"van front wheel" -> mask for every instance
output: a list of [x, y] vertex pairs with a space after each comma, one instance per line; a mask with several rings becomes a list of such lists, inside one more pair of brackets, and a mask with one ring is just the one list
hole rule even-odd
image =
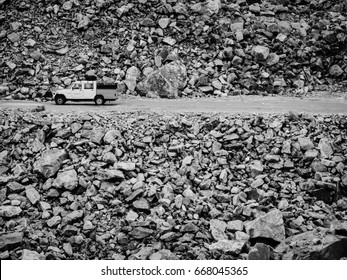
[[63, 105], [66, 101], [66, 100], [65, 96], [61, 95], [57, 95], [55, 98], [55, 103], [58, 105]]
[[104, 96], [96, 96], [94, 102], [95, 100], [95, 104], [98, 105], [102, 105], [106, 102], [105, 101], [103, 97]]

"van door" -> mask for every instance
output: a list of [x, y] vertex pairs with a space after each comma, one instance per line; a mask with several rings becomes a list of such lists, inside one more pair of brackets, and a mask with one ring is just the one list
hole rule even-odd
[[95, 95], [95, 91], [94, 86], [95, 88], [95, 83], [93, 82], [85, 82], [83, 85], [84, 89], [83, 90], [84, 99], [94, 99]]
[[82, 84], [79, 82], [74, 82], [76, 83], [72, 84], [71, 91], [71, 93], [69, 97], [67, 98], [72, 100], [77, 99], [81, 99], [82, 97]]

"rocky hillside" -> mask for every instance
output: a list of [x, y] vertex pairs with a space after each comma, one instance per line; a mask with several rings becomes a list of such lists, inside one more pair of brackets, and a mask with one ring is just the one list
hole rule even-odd
[[347, 75], [346, 58], [347, 5], [345, 0], [210, 0], [202, 1], [158, 0], [115, 1], [109, 0], [0, 0], [0, 23], [2, 27], [0, 33], [0, 96], [8, 98], [32, 98], [50, 95], [52, 88], [69, 85], [75, 79], [95, 78], [111, 83], [117, 83], [119, 93], [148, 94], [147, 80], [153, 71], [172, 61], [180, 61], [184, 77], [184, 83], [174, 89], [174, 97], [178, 95], [186, 96], [273, 93], [287, 93], [304, 94], [318, 86], [335, 84], [344, 81]]
[[228, 116], [205, 114], [161, 114], [144, 112], [58, 115], [44, 111], [36, 112], [3, 110], [0, 114], [0, 259], [254, 259], [339, 259], [347, 257], [347, 122], [345, 116], [309, 116], [305, 114]]

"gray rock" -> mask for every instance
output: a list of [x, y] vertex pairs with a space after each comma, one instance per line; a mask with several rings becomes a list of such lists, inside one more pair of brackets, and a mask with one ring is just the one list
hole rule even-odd
[[300, 146], [302, 150], [307, 150], [314, 149], [314, 145], [310, 139], [306, 137], [300, 137], [302, 138], [298, 138], [298, 141]]
[[159, 251], [152, 254], [149, 258], [151, 260], [179, 260], [179, 257], [175, 254], [171, 252], [172, 251], [165, 249], [163, 249]]
[[66, 225], [63, 229], [62, 231], [62, 235], [66, 237], [70, 237], [76, 235], [78, 232], [78, 228], [76, 226], [70, 225]]
[[229, 221], [227, 224], [227, 225], [226, 229], [232, 231], [232, 232], [241, 231], [243, 230], [243, 222], [240, 220], [235, 220], [233, 221]]
[[224, 221], [219, 220], [215, 219], [211, 219], [213, 220], [210, 220], [210, 230], [213, 237], [216, 241], [220, 240], [224, 240], [228, 239], [228, 238], [225, 232], [227, 225]]
[[247, 258], [249, 260], [269, 260], [270, 258], [270, 254], [271, 250], [269, 246], [265, 244], [261, 243], [257, 243], [249, 252]]
[[78, 181], [77, 172], [73, 169], [71, 170], [69, 170], [58, 173], [57, 178], [54, 180], [53, 185], [59, 188], [64, 188], [68, 190], [72, 190], [76, 188], [78, 185]]
[[83, 225], [83, 230], [87, 230], [86, 231], [94, 229], [94, 226], [92, 222], [88, 220], [86, 220]]
[[39, 193], [34, 187], [30, 186], [29, 185], [26, 189], [26, 196], [29, 200], [32, 203], [30, 204], [36, 205], [37, 201], [38, 203], [41, 197]]
[[72, 255], [73, 257], [73, 251], [72, 247], [70, 243], [63, 243], [63, 249], [67, 255], [71, 257]]
[[158, 23], [161, 28], [163, 29], [167, 28], [168, 24], [169, 26], [170, 20], [169, 18], [162, 18], [160, 19], [159, 19]]
[[174, 7], [173, 5], [173, 10], [177, 13], [179, 14], [188, 15], [188, 13], [187, 6], [183, 3], [177, 3]]
[[280, 59], [278, 55], [274, 53], [270, 53], [267, 58], [266, 61], [267, 65], [272, 66], [278, 64]]
[[65, 216], [63, 217], [63, 221], [66, 225], [66, 223], [70, 223], [81, 219], [83, 216], [84, 215], [83, 210], [75, 210], [69, 213]]
[[19, 192], [25, 189], [25, 186], [17, 182], [12, 181], [14, 182], [10, 182], [7, 184], [7, 188], [11, 190], [13, 192]]
[[15, 233], [10, 233], [4, 234], [0, 236], [0, 251], [10, 250], [20, 246], [23, 240], [23, 233], [19, 232], [13, 232]]
[[331, 146], [330, 141], [326, 138], [322, 138], [319, 143], [318, 146], [318, 147], [320, 150], [321, 156], [324, 158], [328, 158], [329, 160], [333, 154], [333, 150]]
[[22, 211], [23, 210], [19, 207], [17, 206], [13, 206], [5, 205], [7, 206], [2, 205], [4, 206], [0, 206], [0, 217], [9, 218], [11, 218], [19, 215]]
[[143, 239], [152, 235], [153, 235], [154, 231], [150, 229], [143, 227], [138, 227], [134, 229], [130, 232], [130, 234], [131, 236], [136, 239]]
[[151, 207], [150, 206], [149, 201], [144, 198], [139, 199], [141, 200], [137, 200], [133, 202], [134, 209], [135, 208], [141, 210], [150, 210]]
[[103, 141], [108, 144], [110, 144], [116, 139], [121, 136], [120, 132], [117, 130], [110, 130], [106, 132], [104, 136]]
[[207, 248], [211, 251], [219, 251], [224, 253], [233, 254], [239, 254], [242, 250], [244, 247], [246, 243], [245, 241], [233, 240], [220, 240], [217, 242], [209, 245], [208, 243]]
[[61, 217], [59, 216], [55, 216], [53, 217], [46, 222], [48, 226], [49, 227], [51, 228], [57, 226], [59, 223], [60, 225], [61, 220]]
[[119, 254], [116, 253], [112, 255], [111, 258], [113, 260], [124, 260], [127, 258], [123, 255]]
[[189, 232], [190, 232], [194, 233], [198, 231], [199, 229], [196, 225], [190, 222], [186, 224], [181, 227], [180, 231], [184, 233]]
[[65, 150], [55, 149], [45, 151], [42, 155], [34, 164], [34, 171], [40, 174], [46, 178], [47, 178], [51, 177], [57, 173], [61, 166], [63, 161], [67, 158], [67, 154]]
[[341, 76], [344, 72], [340, 67], [341, 66], [334, 64], [336, 65], [331, 66], [329, 70], [329, 74], [332, 76], [337, 77]]
[[125, 218], [125, 220], [131, 222], [137, 220], [137, 219], [139, 216], [137, 213], [131, 210], [127, 213], [127, 214]]
[[249, 234], [251, 238], [266, 238], [271, 239], [277, 242], [280, 242], [285, 239], [285, 230], [283, 218], [281, 211], [275, 209], [262, 216], [259, 217], [254, 220], [249, 222], [245, 224], [245, 228], [248, 235]]
[[332, 232], [338, 235], [345, 236], [347, 236], [347, 221], [336, 221], [331, 224], [330, 229]]
[[185, 66], [181, 62], [177, 61], [174, 61], [170, 63], [163, 66], [156, 71], [155, 71], [146, 78], [143, 84], [144, 87], [148, 93], [154, 95], [162, 97], [173, 98], [178, 97], [178, 91], [184, 88], [187, 82], [187, 71]]
[[264, 169], [263, 165], [262, 165], [261, 161], [257, 160], [254, 160], [250, 165], [249, 167], [251, 172], [251, 175], [254, 177], [258, 175], [262, 174], [262, 173]]
[[130, 255], [132, 256], [128, 259], [135, 260], [147, 260], [154, 252], [155, 251], [153, 247], [142, 247], [137, 253]]
[[218, 14], [220, 10], [222, 5], [221, 6], [221, 1], [219, 0], [207, 0], [205, 3], [207, 11], [210, 15], [217, 14]]
[[10, 41], [14, 43], [19, 41], [20, 39], [20, 35], [17, 33], [11, 33], [7, 35], [7, 37]]
[[115, 168], [125, 171], [132, 171], [136, 169], [136, 166], [134, 162], [117, 162], [117, 165], [116, 163]]
[[133, 66], [129, 68], [126, 73], [125, 83], [131, 93], [132, 92], [134, 91], [136, 87], [137, 81], [141, 74], [141, 72], [137, 67]]
[[38, 253], [38, 252], [30, 250], [24, 249], [23, 248], [22, 256], [22, 260], [44, 260], [47, 258], [43, 255]]
[[113, 169], [105, 170], [101, 170], [101, 168], [98, 172], [97, 178], [101, 180], [121, 180], [125, 179], [124, 173], [120, 170]]
[[270, 52], [268, 47], [258, 45], [258, 46], [253, 47], [253, 54], [256, 60], [265, 61], [269, 55]]
[[311, 231], [309, 231], [292, 236], [282, 241], [276, 248], [276, 252], [282, 254], [282, 259], [287, 260], [293, 260], [291, 259], [300, 260], [338, 260], [344, 257], [347, 257], [347, 252], [346, 248], [347, 244], [347, 238], [336, 235], [331, 234], [328, 229], [324, 228], [320, 228], [320, 230], [315, 229]]
[[96, 144], [101, 144], [104, 136], [105, 135], [105, 131], [104, 128], [98, 128], [100, 127], [96, 128], [95, 128], [91, 131], [90, 140], [91, 141]]
[[88, 16], [84, 16], [82, 15], [78, 20], [78, 24], [77, 29], [87, 29], [90, 23], [90, 20]]

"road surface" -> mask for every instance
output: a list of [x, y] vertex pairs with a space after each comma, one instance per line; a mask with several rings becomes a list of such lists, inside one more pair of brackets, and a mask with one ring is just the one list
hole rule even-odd
[[64, 105], [57, 105], [53, 102], [47, 102], [39, 103], [31, 101], [22, 101], [18, 100], [0, 101], [0, 108], [33, 108], [39, 105], [44, 105], [46, 110], [53, 113], [93, 112], [116, 111], [133, 111], [176, 112], [192, 112], [196, 113], [200, 112], [223, 113], [288, 113], [289, 111], [299, 113], [324, 114], [347, 114], [347, 100], [344, 98], [303, 98], [303, 99], [291, 97], [247, 96], [235, 96], [226, 98], [177, 99], [173, 100], [165, 99], [153, 99], [135, 98], [118, 100], [98, 107], [91, 102], [68, 102]]

